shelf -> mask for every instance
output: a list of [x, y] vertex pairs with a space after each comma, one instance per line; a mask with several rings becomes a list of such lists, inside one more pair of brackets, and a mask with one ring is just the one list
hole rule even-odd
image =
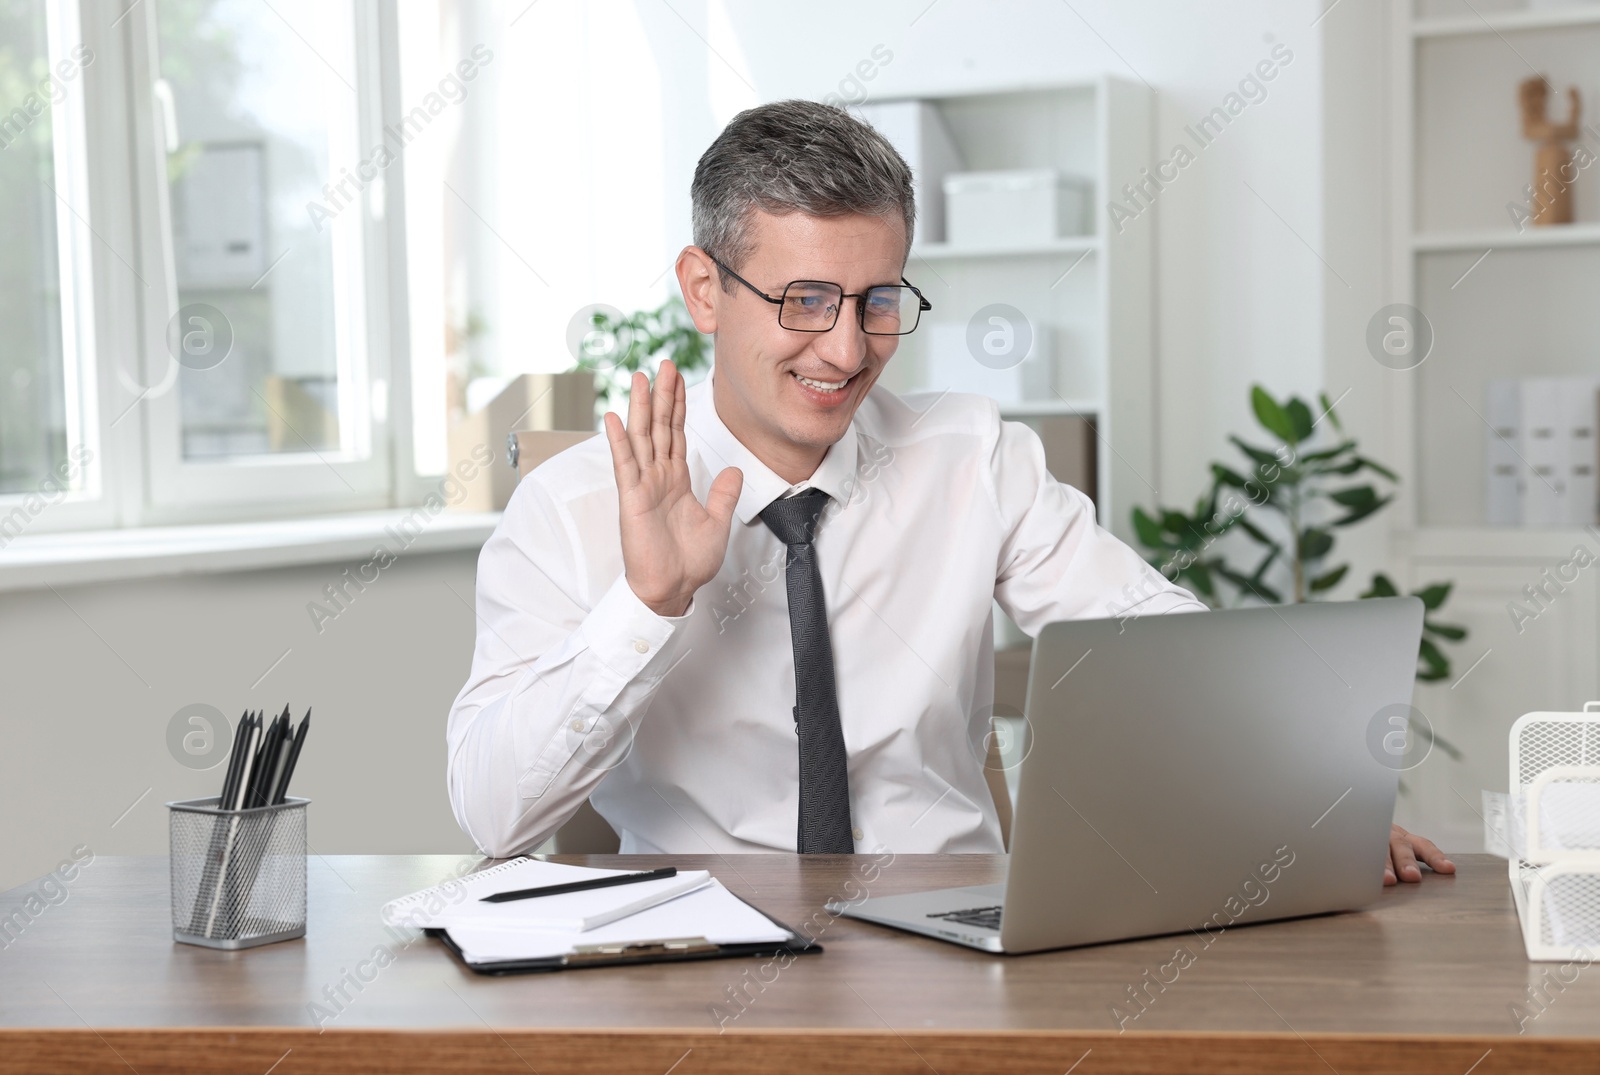
[[1421, 19], [1412, 23], [1412, 35], [1419, 39], [1441, 37], [1571, 28], [1600, 24], [1600, 3], [1545, 10], [1528, 10], [1494, 13], [1480, 17], [1474, 15]]
[[998, 404], [1002, 419], [1034, 417], [1097, 415], [1105, 409], [1103, 403], [1098, 400], [1081, 399], [1083, 400], [1064, 400], [1030, 401], [1010, 404], [1002, 403]]
[[1566, 559], [1579, 543], [1593, 550], [1600, 544], [1600, 529], [1585, 529], [1577, 526], [1538, 529], [1507, 526], [1424, 526], [1414, 530], [1397, 534], [1397, 540], [1413, 559], [1440, 560], [1526, 561], [1543, 564]]
[[1412, 250], [1417, 253], [1463, 251], [1480, 251], [1496, 248], [1534, 248], [1600, 244], [1600, 224], [1588, 223], [1573, 224], [1530, 228], [1522, 232], [1495, 229], [1478, 231], [1422, 233], [1412, 236]]
[[912, 259], [941, 260], [964, 258], [1037, 257], [1070, 255], [1099, 250], [1100, 242], [1097, 236], [1064, 237], [1048, 243], [1028, 245], [977, 245], [953, 246], [948, 243], [931, 243], [913, 247], [911, 254]]
[[[1058, 399], [1027, 401], [1017, 403], [996, 402], [1002, 419], [1061, 416], [1096, 416], [1106, 410], [1105, 401], [1097, 399], [1069, 399]], [[904, 390], [902, 394], [925, 393], [939, 395], [944, 393], [946, 389], [929, 386], [920, 386]]]

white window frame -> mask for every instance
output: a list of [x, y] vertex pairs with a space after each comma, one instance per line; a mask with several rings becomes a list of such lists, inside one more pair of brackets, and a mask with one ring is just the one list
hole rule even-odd
[[[341, 442], [337, 451], [311, 451], [193, 461], [182, 458], [179, 391], [170, 382], [179, 368], [167, 349], [167, 325], [178, 309], [166, 170], [165, 125], [155, 87], [159, 70], [156, 4], [143, 4], [127, 18], [132, 109], [131, 177], [140, 234], [159, 238], [141, 244], [141, 272], [152, 285], [145, 289], [141, 334], [143, 385], [152, 387], [144, 402], [147, 521], [188, 521], [233, 515], [244, 505], [280, 515], [284, 512], [376, 508], [392, 504], [391, 460], [386, 406], [372, 407], [373, 397], [388, 394], [391, 365], [387, 351], [375, 346], [384, 336], [372, 329], [387, 318], [381, 221], [374, 214], [373, 188], [329, 224], [334, 255], [334, 299]], [[348, 138], [337, 138], [330, 174], [354, 168], [363, 148], [382, 136], [375, 126], [378, 77], [370, 50], [361, 47], [377, 30], [372, 3], [352, 3], [351, 41], [358, 97]]]
[[[44, 488], [48, 475], [41, 473], [37, 487], [11, 494], [0, 494], [0, 517], [10, 517], [20, 508], [30, 516], [24, 533], [109, 525], [114, 515], [105, 495], [105, 454], [96, 378], [97, 307], [86, 127], [87, 73], [93, 62], [68, 82], [65, 99], [52, 105], [39, 121], [51, 124], [57, 256], [58, 262], [66, 439], [69, 471], [75, 473], [75, 487], [57, 495]], [[76, 5], [46, 4], [47, 61], [51, 71], [84, 41]]]
[[[113, 18], [93, 0], [47, 4], [52, 65], [79, 42], [95, 54], [64, 102], [50, 110], [59, 183], [57, 228], [62, 284], [64, 353], [67, 371], [70, 442], [75, 426], [93, 456], [82, 485], [31, 519], [27, 533], [287, 519], [411, 507], [435, 491], [440, 475], [417, 473], [410, 424], [412, 403], [402, 159], [372, 180], [360, 200], [335, 217], [351, 300], [335, 303], [341, 326], [339, 378], [351, 410], [366, 420], [365, 439], [342, 426], [340, 451], [183, 461], [177, 387], [152, 392], [177, 369], [166, 349], [166, 326], [176, 309], [175, 270], [168, 219], [164, 121], [154, 87], [158, 63], [154, 4], [133, 4]], [[400, 118], [398, 12], [394, 0], [351, 0], [357, 101], [354, 142], [341, 147], [347, 167], [382, 141], [382, 127]], [[0, 517], [25, 501], [27, 492], [0, 496]]]

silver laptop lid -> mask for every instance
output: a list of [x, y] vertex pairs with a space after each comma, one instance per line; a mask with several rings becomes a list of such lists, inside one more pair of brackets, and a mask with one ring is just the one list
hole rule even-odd
[[1379, 895], [1399, 770], [1396, 734], [1406, 730], [1423, 615], [1420, 599], [1408, 597], [1051, 624], [1035, 640], [1026, 708], [1030, 744], [1021, 768], [1002, 928], [1002, 947], [1011, 953], [1210, 927], [1208, 936], [1235, 924], [1362, 907]]

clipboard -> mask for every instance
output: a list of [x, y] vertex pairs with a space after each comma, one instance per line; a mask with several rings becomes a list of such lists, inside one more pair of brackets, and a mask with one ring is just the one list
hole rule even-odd
[[[666, 938], [656, 941], [623, 945], [577, 945], [573, 953], [557, 956], [473, 964], [468, 961], [459, 946], [442, 926], [423, 929], [425, 935], [438, 938], [462, 966], [478, 974], [499, 976], [526, 973], [543, 973], [585, 968], [745, 957], [799, 956], [823, 953], [823, 946], [814, 940], [807, 942], [789, 925], [770, 916], [764, 917], [789, 934], [785, 940], [732, 944], [712, 944], [702, 937]], [[735, 894], [734, 898], [755, 908]]]

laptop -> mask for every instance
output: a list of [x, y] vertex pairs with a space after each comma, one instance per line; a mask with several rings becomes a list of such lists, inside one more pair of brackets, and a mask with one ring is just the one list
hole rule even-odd
[[1207, 938], [1233, 926], [1368, 907], [1380, 893], [1399, 772], [1415, 756], [1404, 751], [1424, 608], [1415, 596], [1049, 624], [1034, 642], [1009, 860], [1005, 883], [829, 903], [832, 912], [988, 951], [1013, 954], [1191, 931]]

